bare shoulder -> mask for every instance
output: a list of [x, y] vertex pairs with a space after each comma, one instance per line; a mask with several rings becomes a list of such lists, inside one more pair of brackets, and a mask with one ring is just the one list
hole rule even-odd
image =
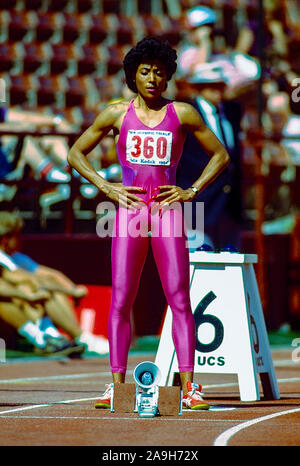
[[130, 103], [130, 101], [126, 100], [118, 100], [111, 103], [107, 106], [107, 109], [113, 113], [118, 115], [123, 112], [126, 112]]
[[182, 125], [187, 126], [202, 126], [202, 124], [204, 124], [203, 120], [199, 113], [191, 104], [185, 102], [175, 101], [173, 103], [175, 110]]
[[117, 128], [119, 127], [119, 123], [123, 118], [128, 108], [130, 101], [117, 101], [107, 105], [98, 115], [95, 120], [93, 126], [96, 128], [102, 128], [106, 127]]

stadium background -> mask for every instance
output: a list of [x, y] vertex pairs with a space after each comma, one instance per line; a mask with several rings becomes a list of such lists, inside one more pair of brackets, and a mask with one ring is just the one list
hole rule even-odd
[[[168, 39], [175, 48], [180, 44], [186, 26], [184, 13], [188, 8], [200, 4], [212, 7], [217, 15], [214, 43], [216, 49], [225, 53], [232, 49], [240, 30], [246, 22], [254, 22], [258, 48], [252, 51], [261, 64], [262, 76], [253, 90], [244, 98], [243, 153], [242, 160], [244, 215], [242, 252], [257, 252], [259, 260], [256, 270], [267, 326], [270, 332], [297, 332], [300, 327], [300, 244], [299, 189], [296, 181], [299, 176], [299, 156], [272, 157], [266, 164], [265, 152], [266, 142], [280, 148], [283, 135], [268, 132], [264, 123], [267, 112], [265, 89], [273, 87], [290, 95], [291, 112], [296, 116], [300, 114], [299, 103], [291, 98], [299, 71], [299, 27], [297, 2], [292, 0], [270, 1], [216, 0], [197, 2], [190, 0], [74, 0], [0, 0], [0, 77], [6, 84], [5, 106], [65, 117], [72, 124], [72, 130], [63, 134], [70, 144], [93, 120], [106, 103], [124, 95], [124, 79], [122, 69], [123, 55], [136, 41], [147, 35], [157, 35]], [[104, 327], [109, 300], [110, 286], [110, 240], [98, 238], [95, 232], [97, 204], [105, 199], [100, 195], [89, 196], [77, 178], [71, 179], [67, 196], [60, 196], [61, 185], [35, 179], [28, 169], [21, 180], [1, 180], [1, 184], [13, 194], [1, 195], [0, 210], [19, 208], [25, 222], [23, 237], [23, 250], [41, 263], [61, 269], [76, 282], [91, 285], [90, 300], [81, 305], [94, 307], [101, 317], [101, 333]], [[134, 306], [135, 336], [157, 335], [166, 303], [150, 251], [142, 278], [140, 290]], [[109, 135], [90, 157], [97, 170], [114, 166], [117, 162], [112, 140]], [[281, 23], [286, 45], [281, 51], [271, 33], [270, 22], [272, 17]], [[20, 132], [11, 136], [15, 145], [14, 158], [28, 133]], [[176, 81], [168, 90], [172, 97], [177, 94]], [[53, 134], [60, 134], [58, 125]]]

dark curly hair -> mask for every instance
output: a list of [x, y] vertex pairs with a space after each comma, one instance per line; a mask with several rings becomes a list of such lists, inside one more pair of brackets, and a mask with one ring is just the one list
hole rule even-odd
[[168, 41], [164, 41], [155, 37], [148, 37], [138, 42], [136, 46], [131, 49], [126, 55], [123, 62], [124, 71], [125, 73], [126, 83], [130, 90], [136, 93], [137, 89], [134, 79], [138, 67], [143, 61], [150, 60], [157, 60], [162, 62], [165, 66], [167, 78], [167, 82], [171, 79], [177, 68], [177, 62], [176, 64], [177, 55], [176, 51], [171, 47]]

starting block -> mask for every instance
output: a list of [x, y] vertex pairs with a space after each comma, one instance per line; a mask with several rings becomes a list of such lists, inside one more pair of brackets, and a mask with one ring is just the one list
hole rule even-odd
[[[260, 400], [258, 374], [260, 377], [265, 398], [272, 399], [279, 399], [280, 397], [268, 340], [267, 332], [253, 265], [257, 260], [257, 255], [225, 252], [218, 253], [198, 251], [190, 254], [190, 289], [191, 303], [196, 324], [197, 335], [194, 373], [237, 374], [241, 401], [248, 401]], [[178, 374], [178, 363], [172, 338], [172, 311], [168, 307], [155, 361], [162, 374], [160, 385], [165, 386], [172, 386]]]
[[[115, 384], [111, 407], [111, 412], [120, 413], [129, 413], [136, 412], [136, 408], [135, 406], [136, 402], [135, 398], [136, 392], [136, 384], [123, 383], [121, 384]], [[182, 398], [181, 394], [181, 390], [179, 386], [172, 386], [168, 387], [159, 387], [158, 408], [159, 415], [165, 416], [181, 415], [181, 402]]]
[[134, 411], [135, 405], [135, 384], [121, 383], [123, 384], [114, 384], [113, 396], [111, 403], [111, 412], [124, 413], [129, 413]]

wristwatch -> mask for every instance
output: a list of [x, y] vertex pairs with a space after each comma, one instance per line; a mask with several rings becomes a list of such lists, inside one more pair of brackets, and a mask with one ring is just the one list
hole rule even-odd
[[190, 189], [192, 189], [195, 194], [199, 193], [198, 192], [197, 188], [193, 186], [191, 186]]

